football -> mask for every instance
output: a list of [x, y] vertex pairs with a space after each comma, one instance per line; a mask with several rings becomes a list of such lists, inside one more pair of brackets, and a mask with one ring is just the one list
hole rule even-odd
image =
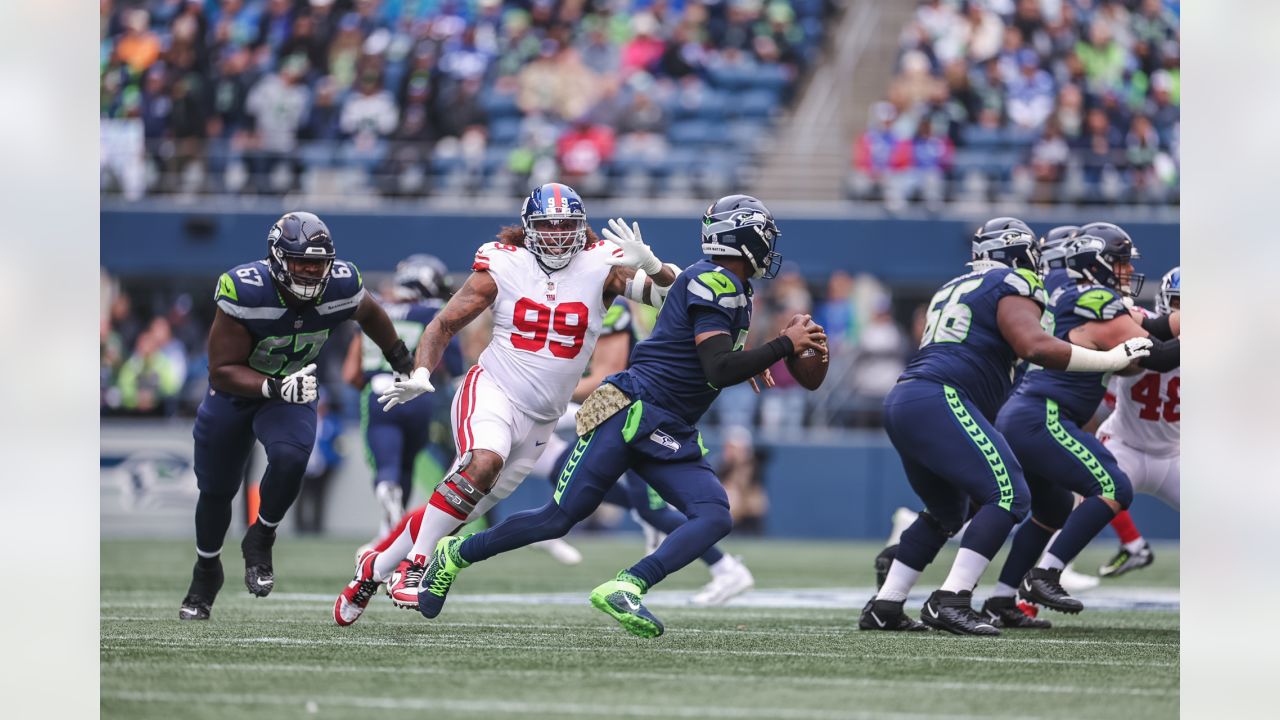
[[[829, 357], [825, 352], [821, 354], [812, 349], [807, 349], [798, 356], [789, 356], [785, 361], [788, 369], [799, 384], [808, 390], [813, 391], [819, 388], [825, 379], [827, 373]], [[805, 315], [795, 315], [788, 324], [788, 328], [804, 319]]]

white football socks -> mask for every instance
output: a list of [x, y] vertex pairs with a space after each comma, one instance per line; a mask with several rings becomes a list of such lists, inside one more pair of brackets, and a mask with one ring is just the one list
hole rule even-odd
[[1067, 564], [1058, 558], [1051, 553], [1046, 552], [1037, 567], [1043, 569], [1058, 570], [1062, 570]]
[[905, 600], [908, 594], [921, 575], [921, 571], [912, 569], [896, 559], [892, 564], [883, 586], [876, 595], [876, 599], [889, 601], [900, 602]]
[[373, 579], [380, 581], [385, 581], [398, 565], [400, 561], [406, 558], [413, 545], [413, 539], [407, 524], [401, 532], [386, 550], [382, 552], [375, 558], [373, 570]]
[[991, 597], [1016, 597], [1016, 588], [998, 581], [991, 593]]
[[1145, 539], [1141, 537], [1129, 543], [1123, 543], [1123, 548], [1133, 554], [1138, 553], [1146, 543]]
[[977, 584], [981, 576], [991, 561], [979, 553], [967, 548], [961, 548], [946, 579], [941, 587], [942, 592], [959, 592], [972, 591]]
[[419, 555], [430, 558], [437, 544], [441, 539], [450, 534], [459, 526], [460, 522], [456, 517], [432, 505], [428, 505], [422, 519], [418, 535], [408, 556], [412, 559]]

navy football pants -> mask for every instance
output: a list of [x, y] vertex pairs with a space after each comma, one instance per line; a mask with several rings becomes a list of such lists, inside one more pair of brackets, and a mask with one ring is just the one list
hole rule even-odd
[[260, 517], [272, 524], [279, 523], [299, 493], [308, 460], [315, 442], [317, 417], [314, 405], [291, 404], [278, 400], [243, 398], [211, 390], [198, 409], [194, 430], [194, 462], [200, 496], [196, 510], [197, 548], [202, 554], [211, 555], [219, 551], [231, 519], [232, 502], [240, 486], [255, 439], [263, 444], [268, 462], [260, 487]]
[[[670, 506], [656, 491], [651, 488], [633, 472], [629, 471], [611, 488], [605, 494], [601, 502], [625, 509], [635, 510], [641, 520], [661, 533], [668, 535], [688, 520], [684, 515]], [[554, 464], [555, 472], [549, 479], [553, 488], [557, 488], [557, 481], [577, 444], [566, 447]], [[708, 565], [713, 565], [723, 558], [723, 552], [714, 546], [701, 556], [702, 561]]]
[[1132, 485], [1111, 453], [1095, 435], [1082, 431], [1076, 423], [1061, 414], [1058, 404], [1050, 399], [1018, 394], [1010, 399], [1000, 411], [996, 423], [1023, 467], [1032, 493], [1031, 503], [1032, 515], [1050, 528], [1061, 528], [1074, 505], [1073, 492], [1087, 498], [1097, 496], [1115, 500], [1125, 509], [1131, 504], [1133, 496]]
[[994, 556], [1012, 528], [1026, 516], [1031, 497], [1019, 463], [1003, 437], [963, 393], [950, 386], [924, 380], [910, 380], [896, 384], [885, 399], [885, 428], [902, 461], [909, 483], [925, 505], [925, 512], [903, 535], [897, 559], [919, 571], [932, 562], [948, 538], [958, 532], [968, 518], [971, 503], [980, 507], [963, 545], [989, 558]]
[[367, 387], [362, 394], [361, 402], [362, 424], [370, 464], [373, 471], [373, 484], [396, 483], [401, 487], [404, 501], [408, 502], [411, 493], [415, 462], [420, 452], [428, 446], [433, 407], [429, 399], [420, 397], [416, 402], [399, 405], [386, 413]]
[[558, 477], [554, 499], [543, 508], [519, 513], [490, 529], [468, 538], [460, 549], [461, 558], [472, 563], [538, 541], [560, 537], [596, 510], [624, 472], [631, 470], [685, 515], [688, 520], [673, 530], [655, 552], [627, 570], [650, 587], [700, 557], [731, 531], [732, 523], [727, 496], [712, 468], [704, 459], [697, 432], [659, 408], [635, 402], [628, 411], [616, 413], [590, 433], [578, 439]]

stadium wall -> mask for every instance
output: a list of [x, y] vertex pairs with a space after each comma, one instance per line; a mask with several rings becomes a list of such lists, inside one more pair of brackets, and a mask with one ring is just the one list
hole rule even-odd
[[[969, 256], [968, 237], [983, 218], [954, 216], [933, 218], [866, 217], [851, 213], [798, 211], [782, 205], [774, 209], [783, 233], [778, 249], [804, 276], [824, 277], [835, 269], [870, 273], [893, 286], [920, 286], [935, 284], [955, 276]], [[168, 273], [215, 275], [264, 252], [266, 232], [282, 211], [255, 208], [251, 210], [104, 209], [101, 215], [101, 255], [103, 267], [117, 276]], [[514, 214], [447, 212], [320, 211], [335, 237], [340, 256], [356, 263], [362, 270], [390, 270], [402, 258], [414, 252], [428, 252], [439, 256], [453, 270], [469, 267], [475, 248], [492, 237], [498, 228], [515, 220]], [[1038, 233], [1057, 225], [1098, 219], [1119, 222], [1131, 232], [1143, 255], [1139, 268], [1155, 279], [1180, 261], [1177, 220], [1127, 219], [1106, 211], [1092, 209], [1075, 214], [1023, 215]], [[594, 226], [600, 227], [608, 216], [640, 219], [645, 240], [667, 261], [688, 264], [699, 258], [697, 227], [691, 220], [701, 209], [675, 216], [602, 205], [591, 209]]]
[[[892, 512], [899, 506], [919, 509], [894, 450], [882, 433], [871, 431], [825, 431], [818, 437], [756, 438], [770, 505], [763, 529], [768, 537], [876, 540], [888, 536]], [[179, 421], [102, 421], [101, 485], [101, 525], [103, 537], [187, 537], [197, 495], [192, 467], [191, 423]], [[349, 430], [341, 440], [346, 456], [330, 482], [325, 525], [328, 534], [356, 538], [368, 537], [377, 526], [378, 511], [370, 486], [369, 471], [359, 452], [364, 443], [357, 430]], [[1178, 539], [1179, 515], [1151, 497], [1139, 496], [1132, 509], [1147, 538]], [[551, 498], [550, 484], [543, 478], [531, 477], [495, 511], [502, 516], [541, 505]], [[705, 433], [711, 460], [714, 466], [719, 443], [715, 432]], [[265, 466], [265, 458], [257, 445], [254, 476]], [[236, 505], [238, 522], [244, 522], [239, 501]], [[293, 520], [283, 523], [287, 533], [292, 531]], [[1111, 536], [1105, 533], [1099, 542], [1112, 543]]]

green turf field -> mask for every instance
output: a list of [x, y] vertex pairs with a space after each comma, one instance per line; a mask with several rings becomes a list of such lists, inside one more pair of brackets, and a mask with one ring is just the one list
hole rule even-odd
[[[518, 551], [463, 572], [439, 620], [395, 609], [381, 593], [357, 625], [339, 629], [331, 619], [332, 598], [350, 577], [353, 542], [282, 539], [276, 547], [277, 588], [269, 599], [252, 599], [243, 588], [235, 539], [228, 538], [227, 581], [209, 623], [178, 622], [177, 609], [190, 576], [191, 542], [103, 541], [101, 548], [101, 702], [103, 718], [351, 718], [411, 714], [416, 718], [855, 718], [978, 717], [1121, 718], [1177, 717], [1179, 696], [1178, 612], [1166, 610], [1088, 610], [1076, 618], [1051, 613], [1053, 631], [1008, 631], [993, 639], [858, 632], [855, 607], [821, 605], [832, 589], [844, 588], [843, 600], [864, 601], [874, 583], [870, 560], [880, 548], [869, 544], [732, 541], [728, 547], [749, 562], [762, 592], [747, 595], [781, 602], [711, 609], [684, 608], [655, 600], [653, 610], [668, 625], [665, 636], [647, 641], [631, 637], [586, 602], [590, 589], [639, 557], [640, 539], [595, 539], [570, 537], [586, 556], [584, 564], [566, 569], [535, 549]], [[1179, 582], [1177, 546], [1156, 546], [1157, 564], [1099, 588], [1141, 601], [1149, 595], [1168, 598]], [[662, 591], [696, 589], [708, 579], [698, 563], [660, 585]], [[940, 582], [955, 550], [949, 547], [920, 582], [924, 595]], [[1110, 550], [1095, 544], [1077, 565], [1094, 571]], [[521, 604], [506, 596], [484, 600], [467, 595], [541, 593], [537, 603]], [[907, 605], [917, 615], [919, 600]]]

